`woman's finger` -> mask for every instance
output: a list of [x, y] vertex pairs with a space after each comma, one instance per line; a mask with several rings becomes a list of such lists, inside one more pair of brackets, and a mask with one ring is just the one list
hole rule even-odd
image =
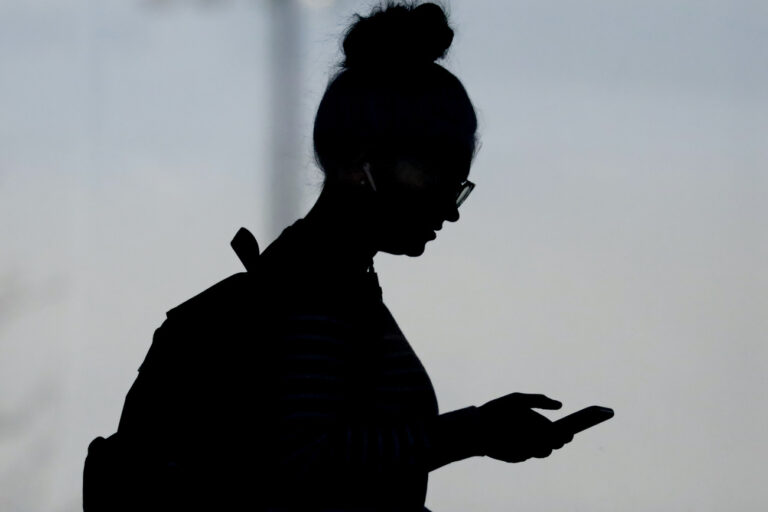
[[533, 408], [548, 409], [558, 409], [562, 407], [562, 403], [556, 400], [550, 398], [542, 394], [535, 394], [515, 393], [516, 399], [522, 405]]

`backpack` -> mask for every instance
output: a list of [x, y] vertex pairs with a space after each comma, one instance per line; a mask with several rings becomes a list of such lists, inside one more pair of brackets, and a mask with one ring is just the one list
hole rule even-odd
[[168, 312], [161, 326], [155, 330], [151, 346], [126, 397], [117, 432], [106, 438], [99, 436], [89, 444], [83, 472], [83, 507], [85, 512], [136, 510], [217, 510], [247, 505], [258, 509], [259, 466], [270, 453], [263, 431], [269, 407], [268, 384], [269, 363], [258, 341], [269, 317], [265, 289], [259, 279], [259, 249], [255, 238], [247, 229], [241, 228], [230, 244], [247, 270], [228, 277]]

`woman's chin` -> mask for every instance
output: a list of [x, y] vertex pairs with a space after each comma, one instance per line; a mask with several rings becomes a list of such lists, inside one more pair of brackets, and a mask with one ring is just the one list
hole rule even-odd
[[422, 246], [415, 246], [411, 248], [410, 247], [410, 251], [405, 253], [407, 255], [412, 257], [416, 257], [422, 255], [425, 251], [425, 244], [420, 245]]
[[405, 255], [413, 257], [422, 255], [425, 251], [426, 243], [430, 240], [423, 240], [419, 241], [414, 241], [408, 244], [397, 244], [399, 245], [380, 249], [383, 252], [395, 255]]

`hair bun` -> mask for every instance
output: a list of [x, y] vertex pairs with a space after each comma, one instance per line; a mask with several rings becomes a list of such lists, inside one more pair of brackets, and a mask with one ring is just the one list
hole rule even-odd
[[415, 65], [426, 65], [444, 56], [453, 39], [453, 31], [442, 8], [434, 3], [425, 3], [418, 6], [391, 4], [381, 7], [375, 8], [368, 17], [357, 15], [357, 20], [347, 32], [343, 42], [343, 48], [345, 55], [343, 66], [347, 68], [370, 68]]

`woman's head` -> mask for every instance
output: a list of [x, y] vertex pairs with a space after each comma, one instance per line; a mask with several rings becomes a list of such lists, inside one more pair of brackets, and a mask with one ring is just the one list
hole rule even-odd
[[[330, 82], [319, 106], [314, 126], [314, 143], [317, 162], [326, 174], [325, 187], [348, 181], [350, 176], [361, 176], [363, 165], [367, 167], [387, 198], [398, 205], [388, 216], [393, 237], [401, 236], [406, 227], [397, 216], [409, 217], [407, 224], [420, 224], [419, 229], [439, 227], [443, 220], [456, 220], [455, 204], [450, 206], [438, 199], [438, 192], [452, 193], [467, 176], [476, 148], [477, 119], [472, 104], [459, 79], [434, 61], [444, 56], [453, 39], [453, 34], [442, 8], [432, 3], [419, 4], [389, 4], [373, 10], [368, 17], [357, 16], [356, 21], [347, 31], [343, 44], [345, 58], [339, 71]], [[430, 198], [448, 209], [425, 211], [430, 201], [422, 201], [417, 197]], [[393, 239], [380, 250], [398, 252]], [[426, 191], [421, 197], [416, 191]]]

